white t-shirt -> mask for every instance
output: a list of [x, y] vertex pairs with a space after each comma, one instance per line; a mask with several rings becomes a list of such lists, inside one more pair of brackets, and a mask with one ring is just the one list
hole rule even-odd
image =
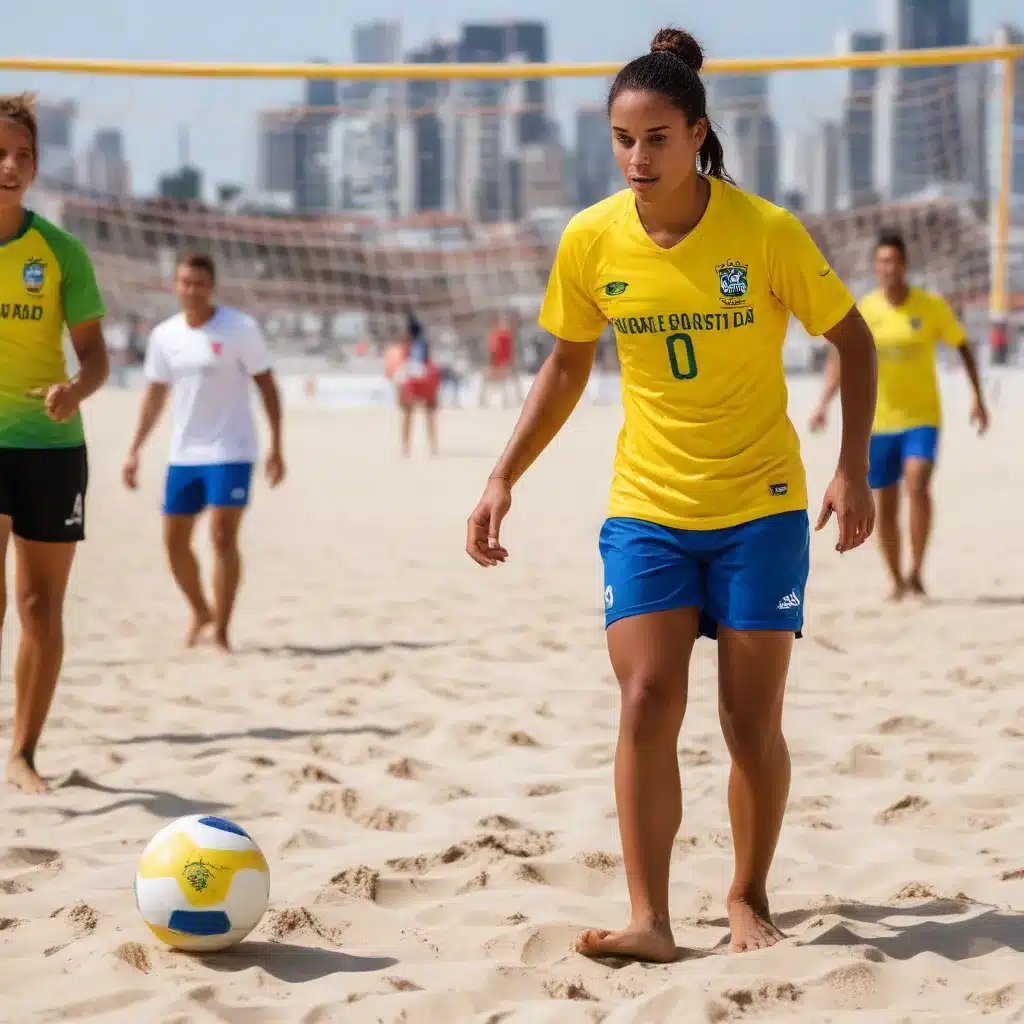
[[143, 373], [148, 380], [168, 384], [172, 390], [172, 435], [169, 460], [172, 465], [201, 465], [257, 461], [258, 445], [252, 407], [251, 378], [272, 368], [265, 337], [255, 320], [234, 308], [218, 306], [210, 320], [199, 328], [190, 328], [181, 312], [156, 326], [149, 337]]

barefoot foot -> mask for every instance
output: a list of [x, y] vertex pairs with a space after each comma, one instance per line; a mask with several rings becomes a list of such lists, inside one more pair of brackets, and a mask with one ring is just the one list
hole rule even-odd
[[21, 754], [11, 756], [7, 765], [6, 778], [9, 783], [28, 795], [40, 795], [49, 792], [49, 786], [34, 768], [33, 759]]
[[907, 586], [904, 581], [900, 580], [893, 583], [888, 595], [888, 600], [892, 602], [899, 602], [905, 597], [907, 590]]
[[927, 595], [923, 583], [919, 574], [915, 573], [909, 576], [906, 583], [906, 588], [908, 593], [916, 597], [926, 597]]
[[207, 608], [199, 611], [194, 611], [192, 617], [190, 624], [185, 637], [185, 648], [192, 648], [196, 646], [201, 638], [202, 632], [213, 622], [212, 615]]
[[669, 925], [634, 926], [630, 924], [626, 929], [615, 931], [590, 929], [581, 933], [575, 943], [576, 952], [589, 957], [621, 957], [652, 962], [667, 963], [677, 960], [677, 948]]
[[767, 948], [774, 945], [786, 936], [772, 923], [767, 903], [761, 907], [755, 907], [744, 898], [729, 901], [728, 908], [728, 917], [730, 924], [730, 951], [735, 952], [744, 952]]
[[215, 645], [222, 651], [226, 653], [232, 653], [232, 647], [226, 631], [218, 629], [215, 633], [214, 640]]

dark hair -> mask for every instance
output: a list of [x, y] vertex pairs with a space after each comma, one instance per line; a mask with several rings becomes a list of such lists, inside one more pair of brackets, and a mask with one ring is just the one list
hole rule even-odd
[[0, 96], [0, 119], [8, 120], [24, 129], [30, 137], [33, 155], [38, 161], [38, 124], [35, 109], [35, 95], [26, 92], [21, 94]]
[[216, 272], [213, 257], [208, 254], [200, 252], [183, 253], [179, 258], [177, 262], [178, 267], [187, 267], [193, 269], [205, 271], [209, 276], [212, 282], [216, 283]]
[[890, 247], [899, 251], [905, 263], [907, 259], [907, 249], [903, 235], [899, 231], [893, 230], [885, 230], [879, 234], [876, 245], [876, 250], [883, 247]]
[[[685, 115], [690, 125], [707, 116], [705, 85], [699, 73], [703, 65], [704, 53], [700, 43], [689, 33], [681, 29], [662, 28], [653, 37], [649, 52], [629, 62], [617, 74], [610, 88], [607, 105], [610, 114], [612, 104], [621, 93], [628, 91], [641, 91], [661, 95]], [[698, 156], [698, 163], [702, 174], [728, 181], [732, 180], [725, 170], [722, 144], [709, 121], [706, 135]]]

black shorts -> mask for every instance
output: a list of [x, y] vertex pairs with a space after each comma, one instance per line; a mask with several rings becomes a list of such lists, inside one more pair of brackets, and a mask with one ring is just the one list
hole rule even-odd
[[85, 445], [70, 448], [36, 449], [0, 448], [0, 514], [12, 517], [14, 535], [27, 540], [51, 543], [84, 541], [85, 505], [88, 477], [87, 451]]

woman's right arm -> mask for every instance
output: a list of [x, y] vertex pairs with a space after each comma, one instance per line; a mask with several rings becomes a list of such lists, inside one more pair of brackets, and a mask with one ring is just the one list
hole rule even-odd
[[597, 342], [574, 342], [557, 339], [554, 349], [542, 366], [528, 394], [511, 438], [489, 477], [483, 496], [468, 521], [466, 551], [475, 561], [484, 566], [490, 566], [507, 559], [507, 552], [499, 543], [500, 524], [511, 505], [511, 489], [559, 432], [578, 403], [585, 389], [594, 363]]

